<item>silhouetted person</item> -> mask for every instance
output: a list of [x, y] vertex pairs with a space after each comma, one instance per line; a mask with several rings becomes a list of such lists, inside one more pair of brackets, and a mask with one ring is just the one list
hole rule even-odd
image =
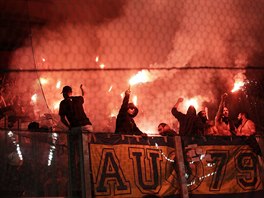
[[121, 107], [117, 116], [116, 122], [116, 126], [115, 133], [118, 134], [137, 135], [145, 135], [137, 126], [134, 120], [134, 117], [136, 117], [138, 113], [138, 109], [133, 103], [129, 103], [130, 91], [130, 89], [129, 89], [125, 91], [125, 94]]
[[[59, 109], [59, 113], [61, 121], [61, 122], [73, 132], [80, 131], [89, 131], [89, 132], [93, 131], [92, 124], [89, 119], [86, 115], [84, 111], [83, 105], [84, 101], [83, 96], [77, 96], [72, 96], [72, 88], [69, 86], [64, 86], [62, 92], [64, 98], [65, 99], [61, 101]], [[84, 95], [84, 93], [81, 84], [80, 88], [82, 92], [82, 95]]]
[[70, 188], [69, 197], [74, 196], [81, 197], [80, 191], [80, 187], [85, 184], [83, 184], [84, 178], [84, 174], [80, 172], [84, 169], [83, 153], [82, 134], [84, 132], [92, 132], [93, 128], [91, 123], [89, 119], [86, 115], [83, 108], [84, 99], [83, 98], [84, 93], [81, 84], [80, 88], [82, 92], [82, 96], [72, 96], [72, 88], [69, 86], [64, 86], [62, 92], [64, 98], [65, 99], [61, 101], [59, 109], [59, 113], [61, 121], [65, 126], [69, 128], [68, 139], [68, 151], [70, 172], [69, 175], [69, 186]]
[[196, 115], [196, 108], [195, 110], [194, 106], [189, 106], [189, 107], [186, 114], [182, 113], [183, 112], [178, 111], [178, 108], [179, 104], [183, 102], [183, 98], [179, 98], [176, 103], [173, 107], [171, 111], [174, 116], [179, 122], [180, 126], [179, 127], [179, 133], [181, 136], [188, 135], [186, 136], [202, 135], [203, 127], [202, 123], [201, 122]]

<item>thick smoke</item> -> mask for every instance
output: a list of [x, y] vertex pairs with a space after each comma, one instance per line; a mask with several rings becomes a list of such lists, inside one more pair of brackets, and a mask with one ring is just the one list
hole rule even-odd
[[[22, 41], [12, 52], [12, 56], [5, 66], [11, 69], [36, 69], [40, 72], [25, 72], [11, 73], [8, 78], [20, 86], [14, 86], [8, 90], [19, 94], [24, 104], [28, 104], [32, 95], [37, 94], [39, 98], [36, 103], [31, 104], [36, 119], [46, 112], [56, 115], [58, 110], [56, 105], [63, 98], [60, 94], [62, 85], [72, 85], [75, 94], [79, 96], [79, 85], [83, 84], [86, 91], [85, 102], [86, 111], [93, 123], [96, 131], [113, 131], [114, 125], [112, 115], [116, 115], [122, 102], [121, 94], [128, 88], [128, 80], [142, 68], [148, 69], [155, 80], [147, 83], [132, 86], [132, 97], [137, 95], [139, 111], [136, 121], [142, 130], [155, 133], [159, 122], [165, 122], [175, 126], [175, 120], [169, 112], [179, 96], [186, 99], [197, 98], [199, 103], [198, 112], [205, 106], [209, 107], [209, 116], [213, 120], [221, 94], [231, 90], [237, 73], [247, 73], [246, 66], [261, 66], [263, 61], [262, 53], [264, 48], [263, 31], [263, 1], [250, 2], [246, 0], [217, 0], [213, 1], [203, 0], [183, 0], [179, 1], [163, 0], [139, 0], [131, 1], [119, 0], [105, 1], [101, 0], [55, 1], [27, 1], [25, 6], [20, 6], [20, 12], [26, 8], [27, 12], [23, 12], [25, 28], [24, 34], [20, 34]], [[230, 95], [230, 101], [236, 102], [239, 98], [234, 95]], [[47, 84], [40, 83], [40, 78], [47, 79]], [[5, 12], [7, 17], [9, 12], [10, 6]], [[11, 1], [16, 8], [17, 1]], [[204, 66], [210, 67], [210, 69], [200, 69]], [[187, 107], [181, 106], [183, 113]], [[253, 81], [258, 81], [251, 75]], [[60, 82], [61, 86], [55, 86]]]

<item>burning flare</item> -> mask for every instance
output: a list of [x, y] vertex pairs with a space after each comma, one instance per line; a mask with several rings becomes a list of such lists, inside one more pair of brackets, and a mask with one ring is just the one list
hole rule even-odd
[[246, 78], [244, 74], [242, 73], [238, 73], [234, 78], [235, 81], [233, 89], [231, 91], [232, 93], [237, 91], [245, 85], [245, 80]]
[[187, 110], [189, 106], [194, 106], [195, 109], [198, 109], [199, 105], [198, 107], [198, 99], [196, 98], [192, 98], [190, 99], [185, 101], [184, 105], [186, 108]]
[[37, 94], [33, 94], [35, 95], [32, 95], [31, 99], [33, 103], [36, 103], [37, 99]]
[[105, 66], [102, 62], [102, 64], [100, 64], [100, 68], [103, 69], [105, 68]]
[[55, 101], [57, 102], [53, 102], [53, 109], [54, 111], [58, 110], [60, 105], [60, 101]]
[[41, 77], [40, 79], [40, 83], [43, 85], [48, 83], [48, 80], [45, 78]]
[[134, 96], [132, 100], [133, 104], [137, 106], [137, 102], [138, 100], [137, 96]]
[[136, 75], [132, 76], [129, 80], [129, 83], [131, 86], [134, 85], [141, 83], [151, 82], [154, 79], [151, 76], [150, 72], [149, 72], [146, 70], [141, 70], [143, 71], [139, 71]]
[[57, 89], [60, 89], [61, 85], [61, 81], [57, 81], [56, 86]]
[[231, 91], [232, 93], [237, 91], [242, 87], [243, 87], [245, 83], [242, 81], [237, 81], [239, 82], [235, 82], [234, 85], [233, 89]]

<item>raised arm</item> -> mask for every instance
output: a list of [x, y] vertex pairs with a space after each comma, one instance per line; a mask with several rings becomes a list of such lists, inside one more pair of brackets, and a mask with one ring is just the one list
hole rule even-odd
[[219, 122], [220, 119], [222, 114], [225, 103], [225, 100], [228, 94], [226, 93], [224, 93], [221, 97], [221, 99], [217, 113], [215, 119], [216, 122]]
[[171, 112], [174, 116], [175, 117], [178, 119], [179, 118], [183, 116], [184, 116], [184, 114], [178, 111], [179, 104], [183, 102], [183, 98], [178, 98], [177, 102], [176, 102], [171, 111]]
[[83, 95], [84, 97], [84, 94], [83, 85], [81, 83], [80, 88], [82, 97]]

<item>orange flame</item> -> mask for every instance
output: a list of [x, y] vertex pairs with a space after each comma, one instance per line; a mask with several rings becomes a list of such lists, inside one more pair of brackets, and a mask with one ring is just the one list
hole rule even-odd
[[116, 110], [112, 110], [112, 112], [111, 112], [109, 117], [117, 117], [118, 113], [118, 111]]
[[100, 64], [100, 68], [103, 69], [105, 68], [105, 66], [102, 62], [102, 64]]
[[187, 110], [189, 106], [194, 106], [195, 109], [198, 109], [199, 105], [198, 104], [198, 99], [196, 98], [192, 98], [187, 100], [186, 100], [184, 104], [184, 105]]
[[36, 103], [37, 99], [37, 94], [33, 94], [35, 95], [32, 95], [31, 99], [33, 103]]
[[58, 90], [61, 86], [61, 81], [57, 81], [56, 86], [56, 87]]
[[139, 71], [136, 75], [132, 76], [129, 80], [129, 84], [132, 85], [138, 84], [140, 83], [144, 83], [152, 81], [152, 79], [150, 73], [146, 70], [141, 70], [143, 71]]
[[40, 79], [40, 83], [43, 85], [48, 83], [48, 80], [45, 78], [41, 77]]
[[231, 91], [232, 93], [237, 91], [245, 85], [245, 80], [246, 78], [244, 74], [242, 73], [237, 73], [239, 74], [235, 75], [234, 79], [235, 81], [233, 89]]
[[53, 110], [58, 110], [59, 109], [60, 101], [56, 101], [58, 102], [54, 102], [53, 105]]
[[242, 81], [238, 81], [234, 83], [234, 86], [232, 90], [231, 91], [232, 93], [237, 91], [242, 87], [243, 87], [245, 83]]
[[138, 100], [137, 96], [133, 96], [132, 103], [133, 101], [133, 104], [137, 106], [137, 102]]

